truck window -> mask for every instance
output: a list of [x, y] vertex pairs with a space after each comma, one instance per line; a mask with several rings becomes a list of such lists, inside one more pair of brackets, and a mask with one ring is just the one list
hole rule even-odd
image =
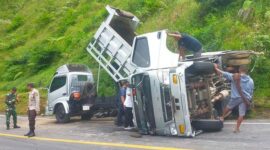
[[93, 77], [92, 75], [72, 75], [71, 78], [71, 82], [70, 91], [71, 93], [75, 91], [80, 91], [80, 92], [82, 91], [85, 84], [85, 83], [89, 82], [93, 83], [94, 82]]
[[88, 76], [84, 75], [78, 75], [78, 81], [88, 81]]
[[176, 41], [173, 37], [167, 36], [166, 43], [167, 48], [172, 52], [175, 53], [179, 53], [178, 49], [178, 45]]
[[147, 38], [138, 38], [136, 41], [134, 51], [132, 62], [138, 66], [139, 67], [149, 67], [150, 65], [150, 61], [149, 48]]
[[62, 87], [66, 84], [66, 76], [63, 76], [59, 77], [55, 77], [52, 82], [50, 89], [50, 92], [53, 92], [58, 89]]

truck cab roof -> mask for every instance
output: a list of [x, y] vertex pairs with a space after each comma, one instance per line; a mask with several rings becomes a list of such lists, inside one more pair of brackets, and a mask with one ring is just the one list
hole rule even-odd
[[61, 66], [60, 66], [57, 70], [54, 75], [60, 75], [65, 74], [78, 72], [83, 73], [87, 73], [92, 74], [91, 70], [85, 65], [79, 64], [66, 64]]

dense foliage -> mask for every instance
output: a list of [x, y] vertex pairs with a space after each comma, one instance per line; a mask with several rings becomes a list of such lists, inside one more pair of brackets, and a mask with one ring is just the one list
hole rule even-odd
[[[96, 76], [98, 65], [85, 50], [86, 46], [97, 29], [106, 16], [106, 10], [103, 8], [108, 4], [132, 12], [141, 19], [142, 23], [137, 31], [140, 34], [161, 29], [168, 29], [174, 31], [186, 32], [198, 38], [204, 45], [204, 49], [208, 51], [225, 50], [236, 50], [249, 49], [266, 53], [265, 55], [259, 58], [252, 76], [255, 80], [256, 86], [256, 104], [270, 107], [270, 103], [266, 100], [270, 98], [270, 60], [270, 0], [162, 0], [60, 0], [62, 1], [48, 0], [39, 1], [37, 0], [0, 0], [0, 52], [1, 56], [0, 63], [0, 90], [5, 91], [9, 89], [13, 86], [18, 86], [20, 90], [24, 90], [25, 83], [32, 81], [37, 83], [43, 87], [47, 86], [56, 68], [61, 65], [67, 63], [80, 63], [87, 64], [93, 71]], [[111, 95], [115, 92], [114, 83], [106, 73], [102, 70], [101, 77], [99, 95]]]

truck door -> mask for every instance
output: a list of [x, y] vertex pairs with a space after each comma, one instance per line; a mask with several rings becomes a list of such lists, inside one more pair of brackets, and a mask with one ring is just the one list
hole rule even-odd
[[184, 72], [179, 72], [181, 73], [170, 73], [170, 78], [171, 92], [173, 103], [173, 110], [175, 125], [176, 130], [177, 128], [178, 136], [194, 136], [191, 125], [190, 117], [187, 100], [186, 91], [185, 81]]
[[57, 99], [61, 98], [62, 97], [67, 97], [68, 95], [67, 91], [68, 92], [67, 88], [66, 84], [67, 86], [67, 77], [65, 76], [56, 76], [58, 77], [54, 77], [54, 79], [53, 79], [49, 89], [48, 92], [48, 96], [49, 108], [49, 110], [51, 106], [52, 108], [54, 103], [55, 104]]

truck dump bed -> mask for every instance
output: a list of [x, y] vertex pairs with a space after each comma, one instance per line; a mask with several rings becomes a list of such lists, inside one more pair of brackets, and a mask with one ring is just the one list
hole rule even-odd
[[138, 18], [132, 14], [118, 9], [113, 8], [109, 6], [106, 6], [107, 12], [108, 10], [109, 15], [105, 21], [101, 25], [97, 31], [93, 39], [88, 46], [87, 50], [95, 59], [108, 73], [115, 81], [126, 79], [129, 75], [135, 72], [136, 67], [130, 64], [130, 59], [132, 52], [132, 44], [135, 37], [135, 30], [139, 22]]

